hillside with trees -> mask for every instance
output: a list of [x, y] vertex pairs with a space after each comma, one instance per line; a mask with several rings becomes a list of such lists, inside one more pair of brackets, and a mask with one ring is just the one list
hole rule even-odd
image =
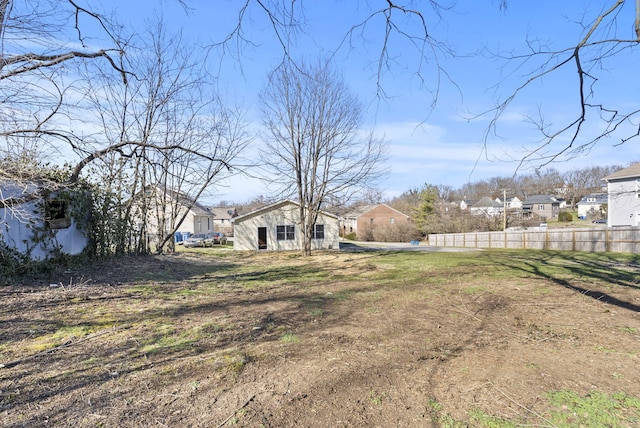
[[[478, 230], [501, 230], [503, 223], [503, 217], [473, 216], [461, 209], [459, 204], [463, 201], [477, 201], [485, 197], [503, 201], [505, 196], [509, 199], [516, 197], [521, 200], [534, 195], [551, 195], [566, 202], [566, 211], [574, 211], [581, 198], [587, 194], [606, 192], [606, 188], [602, 178], [624, 167], [620, 165], [610, 165], [582, 168], [562, 173], [553, 168], [528, 174], [509, 177], [495, 177], [465, 184], [456, 190], [450, 186], [425, 183], [422, 187], [410, 189], [386, 202], [391, 206], [412, 216], [417, 227], [424, 233], [451, 233]], [[509, 218], [509, 226], [527, 226], [526, 222], [513, 218]]]

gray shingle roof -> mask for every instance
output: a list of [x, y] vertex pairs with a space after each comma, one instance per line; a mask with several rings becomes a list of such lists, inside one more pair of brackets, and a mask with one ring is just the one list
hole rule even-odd
[[533, 195], [528, 197], [524, 200], [523, 205], [544, 204], [548, 204], [559, 203], [559, 202], [554, 196], [550, 195]]
[[489, 207], [502, 208], [503, 204], [499, 203], [496, 201], [488, 197], [483, 197], [478, 201], [472, 204], [471, 206], [475, 208], [485, 208]]
[[598, 193], [596, 194], [591, 194], [583, 196], [583, 198], [577, 203], [578, 205], [583, 204], [591, 205], [596, 204], [604, 204], [608, 203], [608, 194], [606, 193]]

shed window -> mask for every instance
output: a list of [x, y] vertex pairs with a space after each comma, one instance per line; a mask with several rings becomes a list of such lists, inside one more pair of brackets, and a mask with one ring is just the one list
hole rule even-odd
[[314, 224], [313, 230], [313, 234], [312, 239], [320, 240], [324, 239], [324, 225], [322, 224]]
[[276, 238], [278, 241], [287, 240], [295, 240], [295, 226], [293, 225], [277, 225], [276, 228]]
[[46, 217], [47, 223], [51, 229], [60, 229], [69, 228], [71, 224], [71, 220], [68, 211], [68, 205], [67, 201], [59, 200], [49, 200], [45, 202], [45, 207]]

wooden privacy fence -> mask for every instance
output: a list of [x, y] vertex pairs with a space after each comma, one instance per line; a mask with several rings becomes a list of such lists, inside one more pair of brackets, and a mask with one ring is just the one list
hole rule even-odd
[[620, 228], [585, 228], [534, 230], [459, 233], [445, 234], [432, 234], [428, 236], [430, 246], [480, 248], [535, 249], [566, 251], [599, 252], [618, 252], [635, 253], [640, 252], [640, 227], [622, 227]]

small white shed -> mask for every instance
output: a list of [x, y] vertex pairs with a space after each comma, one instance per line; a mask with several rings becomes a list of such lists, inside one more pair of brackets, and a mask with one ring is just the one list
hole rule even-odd
[[[28, 256], [33, 260], [41, 260], [49, 258], [57, 252], [70, 255], [76, 255], [82, 252], [88, 244], [89, 240], [85, 233], [79, 228], [76, 219], [72, 217], [70, 202], [63, 198], [58, 198], [56, 193], [51, 193], [45, 198], [25, 198], [24, 195], [35, 194], [38, 188], [36, 184], [28, 184], [20, 186], [14, 182], [4, 181], [0, 183], [0, 240], [8, 247]], [[80, 214], [89, 216], [88, 212]]]
[[[234, 227], [234, 241], [233, 246], [234, 250], [256, 250], [279, 251], [302, 250], [302, 223], [300, 218], [299, 203], [288, 200], [284, 200], [279, 202], [237, 217], [233, 219]], [[337, 216], [321, 210], [315, 225], [311, 246], [312, 250], [323, 249], [339, 249], [339, 229]]]

